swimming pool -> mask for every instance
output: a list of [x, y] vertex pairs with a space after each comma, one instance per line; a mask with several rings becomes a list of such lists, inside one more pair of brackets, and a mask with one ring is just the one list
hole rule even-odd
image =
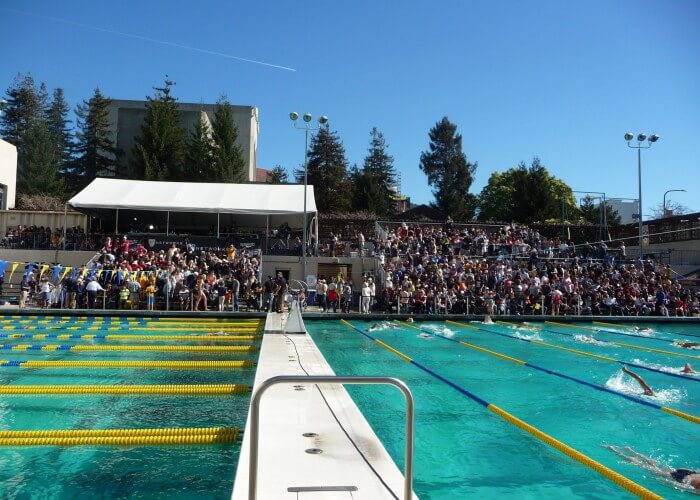
[[[645, 369], [641, 366], [678, 372], [686, 361], [700, 365], [699, 352], [672, 345], [674, 339], [700, 340], [700, 327], [691, 325], [650, 325], [655, 333], [636, 333], [629, 327], [582, 323], [577, 327], [541, 323], [528, 330], [505, 324], [470, 323], [464, 326], [433, 321], [367, 331], [372, 323], [351, 320], [351, 324], [463, 388], [496, 405], [635, 482], [667, 498], [681, 498], [688, 495], [635, 466], [623, 462], [602, 445], [629, 446], [674, 467], [700, 468], [700, 434], [697, 423], [648, 405], [644, 402], [696, 416], [700, 415], [700, 376], [683, 378]], [[446, 384], [339, 321], [308, 321], [307, 328], [337, 375], [391, 375], [406, 381], [413, 392], [416, 402], [415, 492], [423, 499], [494, 498], [512, 494], [519, 498], [628, 498], [630, 494], [599, 474], [573, 460], [502, 419]], [[403, 467], [403, 401], [389, 388], [347, 387], [395, 461]], [[641, 375], [658, 394], [654, 397], [644, 396], [638, 384], [623, 375], [617, 360], [633, 363], [629, 368]], [[581, 382], [597, 384], [622, 395], [598, 390]], [[542, 368], [581, 380], [579, 382], [546, 373]], [[535, 369], [495, 354], [529, 362]], [[434, 332], [451, 339], [440, 338], [429, 333]], [[598, 355], [605, 359], [590, 357], [582, 353]], [[552, 345], [580, 352], [564, 351]]]
[[[0, 389], [10, 386], [83, 385], [93, 386], [227, 384], [252, 385], [255, 368], [250, 366], [238, 368], [151, 368], [72, 366], [26, 367], [18, 361], [202, 361], [256, 361], [257, 355], [259, 321], [201, 321], [183, 318], [175, 320], [139, 318], [67, 318], [45, 317], [0, 317]], [[241, 444], [239, 440], [231, 444], [84, 446], [0, 446], [0, 495], [4, 498], [72, 498], [85, 497], [108, 498], [133, 497], [158, 498], [229, 498]], [[67, 395], [37, 394], [22, 395], [0, 394], [0, 430], [191, 428], [196, 427], [244, 428], [251, 394], [245, 391], [241, 393], [213, 394], [71, 394]], [[155, 348], [178, 348], [182, 346], [204, 346], [212, 350], [224, 346], [252, 346], [253, 350], [162, 351]], [[75, 345], [90, 349], [110, 346], [118, 350], [75, 350]], [[220, 330], [232, 336], [211, 335]]]

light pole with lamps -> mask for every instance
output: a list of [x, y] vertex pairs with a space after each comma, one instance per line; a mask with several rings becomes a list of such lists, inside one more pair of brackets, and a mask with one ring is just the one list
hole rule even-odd
[[667, 214], [666, 207], [666, 195], [671, 192], [686, 192], [686, 190], [684, 189], [673, 189], [665, 191], [663, 198], [663, 216], [664, 218], [668, 216]]
[[[638, 185], [639, 211], [638, 215], [639, 219], [639, 253], [640, 261], [643, 257], [643, 236], [642, 191], [641, 149], [649, 149], [652, 144], [659, 140], [659, 136], [657, 134], [653, 134], [647, 138], [647, 134], [641, 133], [637, 134], [637, 145], [632, 145], [631, 142], [634, 138], [634, 134], [627, 132], [624, 137], [629, 148], [637, 149], [638, 153]], [[647, 145], [642, 145], [645, 140], [647, 141]]]
[[293, 123], [294, 128], [306, 131], [305, 132], [304, 170], [303, 218], [303, 230], [302, 253], [302, 282], [306, 283], [307, 257], [308, 250], [307, 225], [307, 188], [308, 166], [308, 137], [309, 131], [314, 131], [318, 130], [324, 125], [328, 124], [328, 117], [324, 115], [317, 118], [318, 126], [314, 127], [311, 123], [313, 118], [310, 113], [305, 113], [302, 118], [303, 122], [300, 127], [297, 121], [300, 115], [295, 112], [290, 112], [289, 117]]

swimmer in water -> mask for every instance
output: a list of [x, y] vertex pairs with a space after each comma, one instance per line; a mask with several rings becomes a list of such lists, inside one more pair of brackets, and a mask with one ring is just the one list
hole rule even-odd
[[655, 396], [655, 393], [651, 387], [643, 380], [641, 376], [631, 371], [625, 366], [623, 364], [622, 370], [624, 373], [629, 375], [637, 381], [644, 391], [644, 394], [650, 396]]
[[681, 373], [688, 374], [693, 374], [697, 373], [692, 367], [690, 364], [691, 363], [686, 363], [681, 371]]
[[677, 341], [679, 342], [674, 342], [674, 345], [684, 348], [694, 348], [700, 346], [700, 342], [695, 342]]
[[649, 334], [654, 332], [653, 329], [649, 328], [646, 327], [642, 328], [635, 326], [634, 325], [633, 330], [640, 333], [645, 333]]
[[421, 333], [420, 332], [419, 337], [424, 338], [429, 338], [432, 336], [429, 334], [425, 333]]
[[414, 321], [415, 320], [411, 317], [407, 318], [406, 322], [409, 323], [413, 323]]
[[615, 446], [607, 445], [605, 447], [626, 461], [638, 466], [651, 472], [662, 478], [668, 479], [680, 484], [694, 488], [696, 492], [700, 492], [700, 471], [683, 468], [675, 469], [661, 464], [657, 461], [636, 451], [630, 447], [619, 448]]
[[588, 336], [580, 335], [581, 336], [576, 336], [575, 339], [585, 343], [595, 344], [599, 344], [603, 342], [599, 341], [592, 337]]
[[486, 324], [493, 324], [493, 322], [490, 316], [491, 315], [485, 315], [483, 323]]

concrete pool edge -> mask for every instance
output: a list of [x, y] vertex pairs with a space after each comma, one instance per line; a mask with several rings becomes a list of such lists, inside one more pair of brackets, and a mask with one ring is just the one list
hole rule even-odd
[[[355, 486], [360, 498], [402, 498], [403, 476], [359, 410], [342, 385], [322, 385], [323, 397], [315, 385], [309, 384], [302, 391], [293, 386], [279, 386], [271, 388], [261, 402], [258, 498], [300, 498], [293, 488]], [[254, 385], [255, 389], [266, 380], [277, 375], [305, 375], [301, 365], [312, 375], [334, 375], [333, 371], [308, 333], [284, 335], [267, 329], [263, 338]], [[231, 499], [240, 500], [248, 498], [250, 416], [249, 412]], [[313, 498], [338, 498], [338, 492], [313, 491]], [[323, 451], [319, 454], [313, 454], [306, 451], [315, 448]], [[354, 445], [343, 432], [338, 421], [352, 439]], [[317, 436], [304, 437], [303, 433], [313, 433]], [[365, 463], [367, 459], [376, 473]], [[385, 482], [385, 487], [377, 476]]]

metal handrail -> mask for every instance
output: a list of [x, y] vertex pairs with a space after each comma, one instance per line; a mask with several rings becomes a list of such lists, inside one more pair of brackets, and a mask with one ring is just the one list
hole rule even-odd
[[278, 384], [303, 383], [368, 384], [380, 384], [393, 385], [402, 392], [406, 400], [406, 434], [405, 457], [404, 486], [404, 500], [412, 499], [412, 486], [414, 423], [414, 400], [409, 388], [403, 381], [390, 377], [312, 375], [310, 376], [277, 376], [266, 380], [258, 387], [252, 397], [251, 406], [250, 453], [249, 476], [249, 500], [255, 500], [257, 495], [258, 448], [259, 434], [259, 406], [262, 396], [267, 389]]

